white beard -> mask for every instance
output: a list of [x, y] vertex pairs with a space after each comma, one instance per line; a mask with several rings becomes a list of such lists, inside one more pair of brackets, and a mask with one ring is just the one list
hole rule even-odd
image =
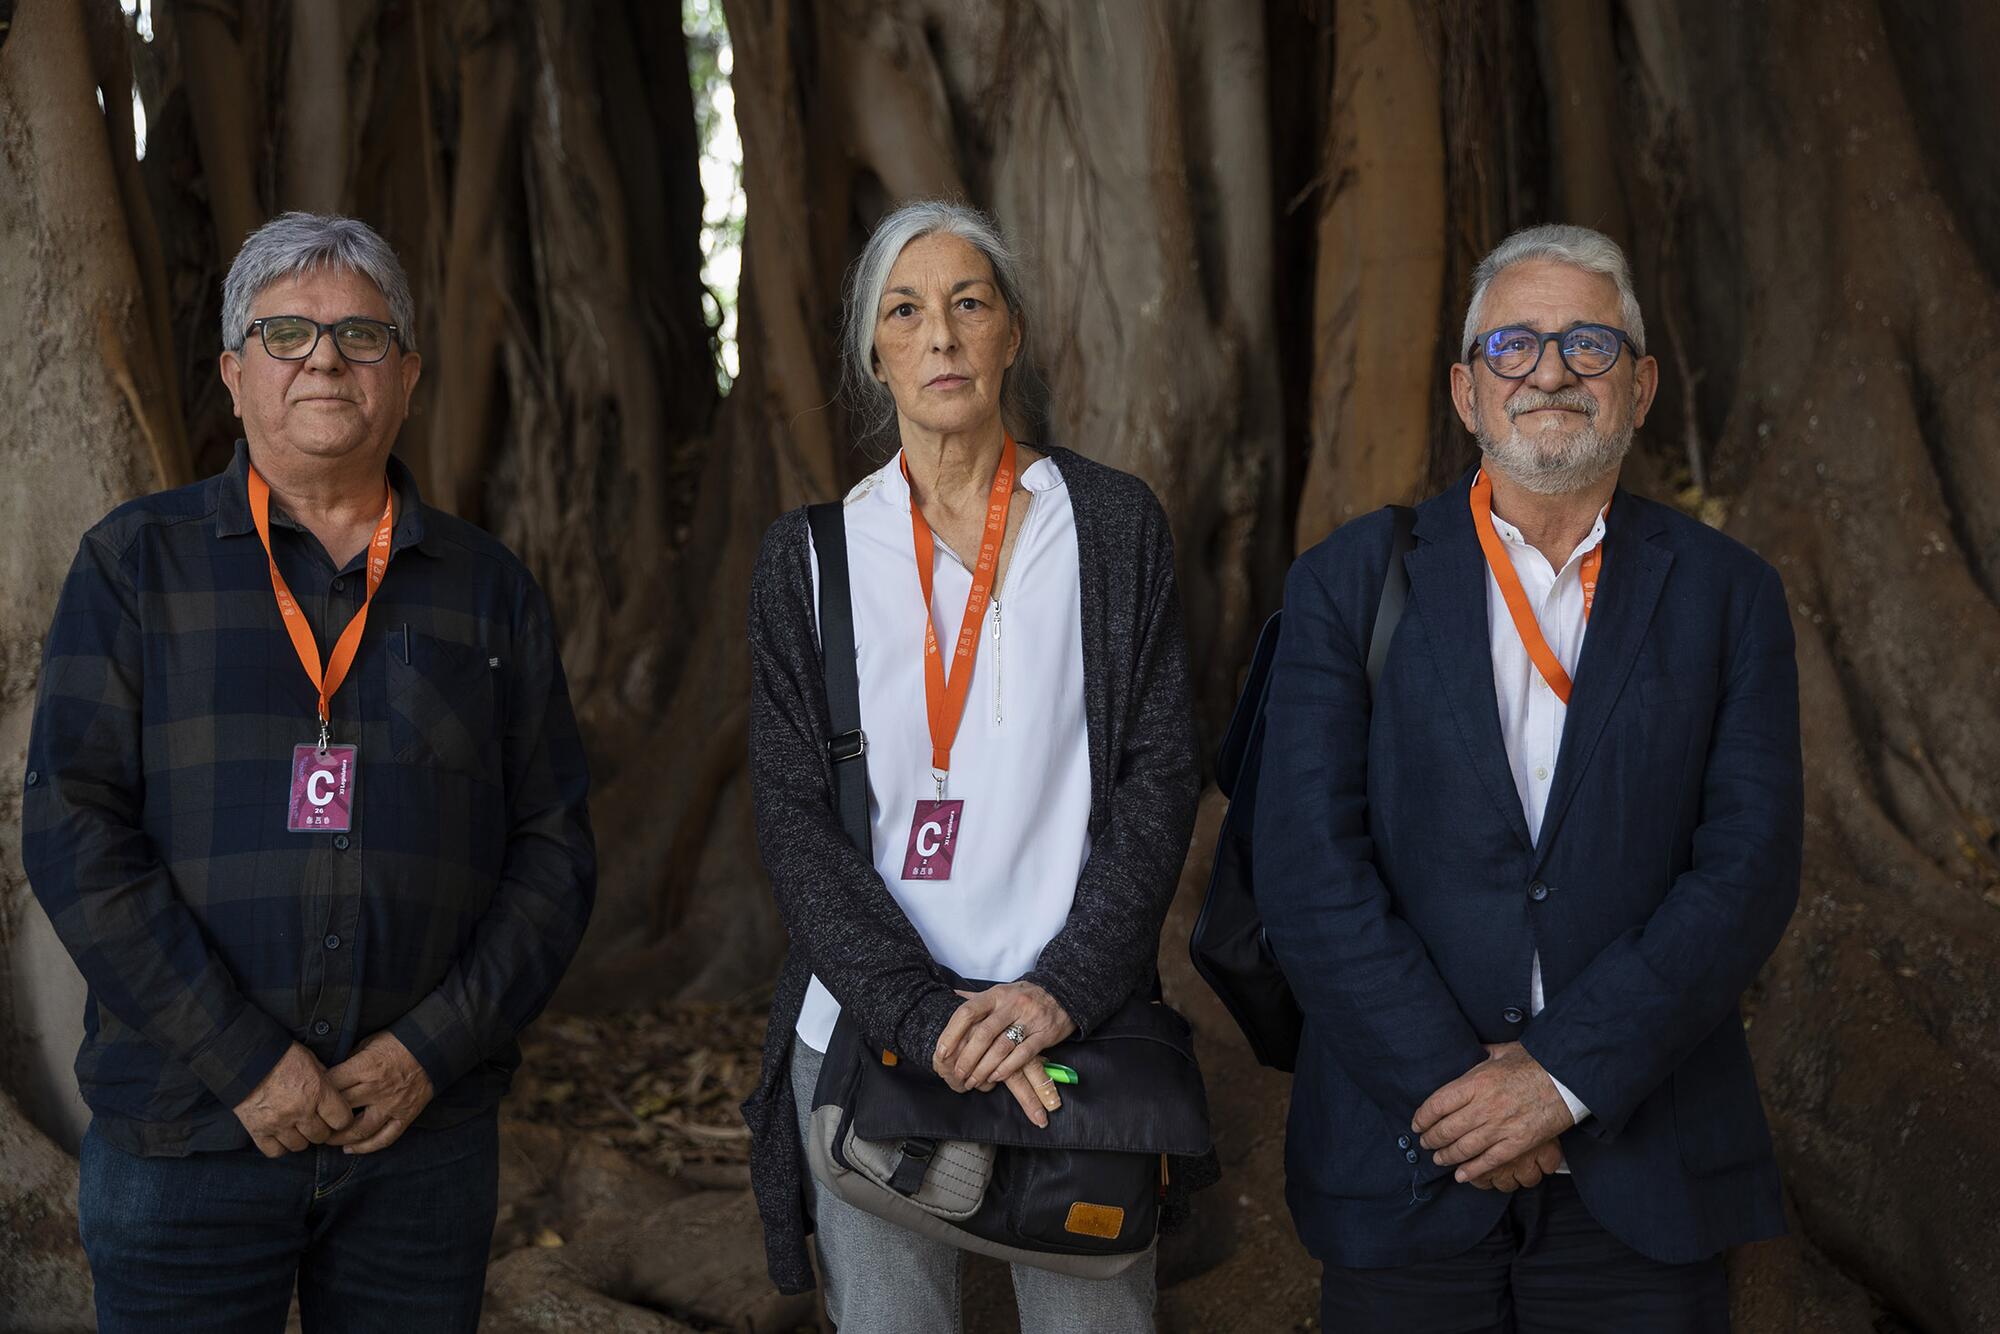
[[1568, 433], [1548, 429], [1532, 437], [1524, 435], [1510, 415], [1508, 435], [1498, 439], [1482, 428], [1475, 434], [1487, 464], [1530, 493], [1545, 495], [1569, 494], [1586, 489], [1618, 469], [1633, 440], [1631, 425], [1607, 437], [1598, 431], [1592, 416]]

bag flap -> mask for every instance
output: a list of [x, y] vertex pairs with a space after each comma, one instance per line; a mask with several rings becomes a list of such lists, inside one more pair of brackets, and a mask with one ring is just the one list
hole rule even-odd
[[[1020, 1147], [1195, 1155], [1205, 1153], [1211, 1145], [1204, 1091], [1187, 1021], [1166, 1005], [1134, 1000], [1087, 1038], [1059, 1043], [1043, 1052], [1042, 1059], [1075, 1069], [1079, 1082], [1060, 1087], [1062, 1103], [1045, 1130], [1034, 1126], [1004, 1086], [987, 1093], [955, 1093], [930, 1070], [883, 1064], [880, 1051], [866, 1052], [852, 1096], [855, 1133], [870, 1140], [898, 1140], [910, 1137], [968, 1140]], [[844, 1048], [861, 1058], [860, 1040], [843, 1018], [828, 1049], [830, 1065]]]

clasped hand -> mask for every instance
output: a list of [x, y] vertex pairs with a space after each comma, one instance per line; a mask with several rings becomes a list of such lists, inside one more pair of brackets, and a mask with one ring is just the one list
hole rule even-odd
[[1547, 1071], [1517, 1042], [1488, 1046], [1489, 1059], [1436, 1091], [1418, 1110], [1411, 1127], [1439, 1166], [1457, 1165], [1455, 1180], [1482, 1188], [1506, 1191], [1534, 1185], [1563, 1162], [1558, 1136], [1575, 1124], [1573, 1115]]
[[302, 1044], [295, 1043], [234, 1112], [262, 1153], [271, 1158], [306, 1149], [311, 1144], [335, 1144], [356, 1155], [375, 1152], [393, 1145], [435, 1095], [427, 1073], [398, 1039], [385, 1030], [368, 1038], [344, 1061], [329, 1070]]
[[[1004, 1084], [1029, 1118], [1038, 1127], [1047, 1127], [1049, 1113], [1061, 1108], [1061, 1095], [1037, 1062], [1040, 1052], [1072, 1035], [1076, 1027], [1061, 1005], [1040, 986], [1025, 981], [997, 985], [981, 992], [958, 991], [965, 1001], [952, 1015], [934, 1051], [933, 1069], [954, 1092], [989, 1091]], [[1017, 1044], [1006, 1035], [1012, 1025], [1025, 1034]]]

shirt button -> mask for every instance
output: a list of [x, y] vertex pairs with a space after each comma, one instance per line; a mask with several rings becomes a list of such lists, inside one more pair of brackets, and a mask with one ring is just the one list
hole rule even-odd
[[1525, 1017], [1523, 1012], [1519, 1007], [1509, 1006], [1503, 1012], [1503, 1019], [1507, 1024], [1512, 1025], [1521, 1023]]
[[321, 1020], [314, 1023], [313, 1030], [316, 1036], [325, 1036], [331, 1031], [331, 1024], [327, 1021]]
[[1542, 882], [1536, 881], [1529, 887], [1529, 895], [1531, 899], [1538, 902], [1547, 898], [1550, 889]]
[[333, 840], [333, 846], [338, 850], [346, 850], [350, 845], [349, 837], [345, 834], [337, 834]]
[[37, 771], [28, 771], [25, 777], [25, 785], [30, 787], [36, 785], [39, 780], [39, 775]]
[[1538, 766], [1534, 771], [1535, 778], [1539, 781], [1547, 781], [1549, 775], [1546, 766]]
[[340, 943], [340, 937], [336, 934], [330, 934], [324, 938], [325, 949], [334, 950], [338, 948]]
[[331, 587], [334, 592], [343, 592], [345, 587], [345, 581], [341, 578], [335, 578], [332, 582]]

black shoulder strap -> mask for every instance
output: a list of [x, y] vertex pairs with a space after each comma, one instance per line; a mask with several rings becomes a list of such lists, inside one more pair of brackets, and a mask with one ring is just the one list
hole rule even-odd
[[1377, 691], [1390, 646], [1407, 600], [1408, 580], [1403, 558], [1412, 549], [1415, 510], [1406, 506], [1390, 506], [1392, 517], [1392, 531], [1388, 561], [1369, 644], [1366, 671], [1372, 697]]
[[830, 725], [827, 753], [834, 776], [836, 805], [849, 840], [872, 861], [872, 842], [869, 823], [865, 733], [861, 729], [858, 674], [843, 505], [837, 502], [812, 505], [807, 511], [818, 569], [818, 616]]
[[1271, 614], [1260, 633], [1245, 679], [1243, 688], [1218, 752], [1216, 777], [1218, 786], [1226, 797], [1233, 799], [1240, 776], [1252, 753], [1252, 743], [1260, 731], [1270, 675], [1284, 613], [1279, 611]]
[[[1281, 610], [1271, 614], [1260, 633], [1239, 699], [1217, 756], [1217, 783], [1226, 797], [1232, 798], [1262, 725], [1266, 696], [1283, 614]], [[1414, 509], [1404, 506], [1391, 506], [1392, 532], [1387, 567], [1369, 642], [1366, 670], [1372, 696], [1377, 687], [1391, 643], [1407, 599], [1407, 575], [1402, 558], [1413, 548]]]

